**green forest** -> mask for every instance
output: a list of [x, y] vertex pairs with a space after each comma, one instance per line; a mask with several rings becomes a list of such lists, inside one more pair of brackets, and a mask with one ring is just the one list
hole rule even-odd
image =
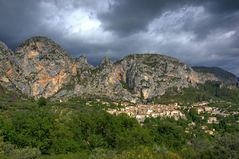
[[[139, 123], [136, 119], [128, 117], [125, 113], [117, 116], [109, 114], [105, 110], [110, 107], [117, 107], [111, 99], [96, 97], [73, 98], [63, 102], [58, 102], [40, 98], [38, 100], [28, 99], [9, 91], [0, 88], [0, 159], [89, 159], [192, 159], [239, 159], [239, 115], [237, 114], [225, 117], [219, 117], [219, 124], [208, 124], [205, 119], [201, 119], [193, 108], [184, 112], [187, 116], [186, 120], [176, 120], [169, 118], [147, 118], [143, 123]], [[192, 102], [209, 101], [212, 106], [216, 106], [231, 112], [239, 110], [239, 92], [238, 88], [232, 88], [221, 87], [216, 83], [207, 83], [196, 88], [187, 88], [179, 92], [175, 89], [169, 90], [163, 97], [153, 99], [152, 102], [157, 103], [167, 103], [178, 102], [189, 106]], [[215, 135], [209, 135], [200, 129], [203, 124], [216, 131]], [[185, 131], [193, 121], [197, 125], [187, 133]], [[104, 105], [101, 101], [107, 101], [111, 105]], [[87, 106], [88, 100], [92, 102], [93, 106]]]

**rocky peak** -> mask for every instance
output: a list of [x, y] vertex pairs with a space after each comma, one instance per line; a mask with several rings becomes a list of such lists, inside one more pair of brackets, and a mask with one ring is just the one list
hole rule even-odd
[[4, 42], [0, 41], [0, 48], [6, 48], [7, 46]]
[[130, 59], [134, 60], [143, 61], [148, 61], [146, 60], [155, 61], [153, 62], [163, 60], [165, 61], [169, 61], [171, 62], [182, 63], [179, 60], [173, 57], [172, 57], [165, 55], [158, 54], [152, 53], [153, 54], [149, 53], [144, 53], [146, 54], [132, 54], [127, 56], [122, 59], [125, 59], [130, 60]]
[[229, 72], [218, 67], [208, 67], [202, 66], [198, 66], [196, 67], [192, 67], [194, 71], [196, 71], [199, 75], [202, 81], [208, 80], [213, 78], [213, 79], [217, 81], [221, 81], [223, 84], [230, 85], [238, 85], [238, 81], [237, 77], [233, 74]]
[[63, 85], [71, 79], [72, 75], [76, 75], [76, 67], [73, 63], [71, 58], [67, 54], [60, 46], [50, 39], [45, 37], [34, 37], [29, 39], [24, 42], [16, 49], [15, 60], [16, 63], [21, 70], [21, 74], [19, 76], [17, 81], [22, 81], [15, 83], [17, 87], [27, 95], [37, 97], [41, 96], [48, 97], [52, 96], [61, 89]]
[[12, 55], [12, 51], [8, 48], [6, 44], [0, 41], [0, 60], [8, 57]]
[[100, 65], [103, 66], [111, 66], [113, 63], [108, 57], [104, 57], [102, 60]]
[[48, 38], [44, 37], [34, 37], [27, 40], [21, 44], [20, 45], [16, 50], [16, 55], [19, 56], [27, 56], [27, 58], [32, 59], [36, 58], [41, 59], [57, 60], [60, 58], [71, 58], [67, 55], [66, 51], [57, 44], [52, 40]]
[[12, 79], [17, 75], [15, 71], [17, 69], [15, 69], [13, 53], [7, 46], [5, 43], [1, 42], [0, 43], [0, 85], [10, 90], [15, 90], [14, 84], [12, 83]]
[[229, 80], [233, 81], [236, 77], [221, 71], [211, 72], [201, 72], [195, 69], [195, 71], [187, 65], [172, 57], [156, 54], [139, 54], [129, 55], [114, 63], [106, 56], [98, 67], [94, 67], [88, 64], [86, 57], [82, 56], [79, 58], [74, 59], [69, 56], [63, 48], [50, 39], [45, 37], [33, 37], [22, 43], [16, 50], [15, 55], [4, 43], [0, 43], [0, 84], [8, 88], [14, 87], [26, 95], [37, 98], [41, 96], [47, 97], [54, 97], [58, 98], [87, 95], [107, 96], [111, 98], [117, 98], [134, 101], [143, 100], [149, 100], [155, 97], [163, 95], [169, 89], [173, 87], [179, 90], [185, 87], [194, 86], [198, 83], [203, 83], [208, 80], [226, 82]]
[[4, 42], [0, 41], [0, 48], [1, 50], [6, 49], [8, 48], [6, 44]]
[[77, 64], [78, 69], [93, 68], [93, 66], [89, 64], [86, 56], [82, 55], [80, 57], [75, 59], [75, 63]]
[[87, 57], [83, 55], [81, 55], [78, 59], [79, 62], [83, 64], [88, 64]]
[[178, 60], [174, 58], [162, 55], [156, 54], [135, 54], [127, 56], [115, 64], [122, 65], [125, 72], [125, 77], [126, 75], [125, 81], [129, 88], [131, 88], [136, 95], [146, 100], [156, 96], [162, 95], [167, 89], [171, 87], [175, 87], [179, 88], [188, 87], [190, 83], [188, 79], [190, 75], [191, 71], [189, 67]]

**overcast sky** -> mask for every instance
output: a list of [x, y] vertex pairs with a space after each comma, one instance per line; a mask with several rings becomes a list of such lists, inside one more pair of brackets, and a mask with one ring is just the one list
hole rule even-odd
[[75, 57], [82, 55], [86, 55], [91, 63], [98, 63], [102, 57], [107, 56], [114, 60], [118, 59], [128, 54], [153, 52], [176, 57], [190, 65], [218, 66], [239, 75], [239, 0], [116, 0], [14, 0], [0, 0], [0, 40], [6, 43], [10, 48], [15, 49], [20, 42], [37, 35], [46, 36], [54, 40], [67, 50], [68, 53]]

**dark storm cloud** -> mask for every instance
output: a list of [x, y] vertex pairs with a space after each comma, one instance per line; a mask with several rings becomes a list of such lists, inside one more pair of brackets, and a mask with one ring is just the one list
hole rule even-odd
[[235, 29], [236, 28], [234, 27], [239, 25], [239, 20], [235, 20], [239, 18], [239, 1], [231, 0], [206, 0], [208, 1], [203, 1], [200, 3], [205, 9], [205, 10], [208, 14], [208, 16], [204, 19], [200, 20], [196, 19], [189, 19], [189, 20], [185, 22], [184, 28], [185, 30], [189, 30], [193, 32], [197, 35], [197, 40], [202, 40], [207, 37], [209, 33], [218, 29], [225, 30]]
[[[140, 32], [147, 32], [151, 23], [156, 19], [163, 16], [166, 13], [170, 14], [181, 8], [198, 7], [203, 8], [203, 13], [197, 16], [186, 15], [182, 22], [182, 25], [179, 30], [169, 30], [173, 27], [169, 26], [160, 27], [166, 22], [158, 23], [157, 35], [162, 35], [166, 31], [170, 31], [176, 33], [170, 38], [176, 38], [179, 32], [190, 32], [194, 35], [193, 42], [189, 42], [185, 44], [178, 42], [171, 42], [164, 44], [160, 42], [157, 44], [160, 45], [159, 49], [171, 55], [182, 59], [190, 64], [214, 65], [229, 69], [233, 68], [232, 65], [238, 65], [239, 61], [231, 58], [232, 57], [238, 57], [239, 52], [238, 48], [239, 44], [235, 36], [238, 36], [239, 16], [239, 1], [231, 0], [199, 0], [201, 1], [193, 0], [189, 1], [167, 0], [152, 0], [148, 1], [140, 0], [132, 0], [130, 1], [124, 0], [117, 3], [110, 8], [109, 12], [99, 14], [99, 18], [103, 21], [103, 26], [105, 30], [109, 30], [122, 37], [129, 36], [133, 34], [137, 34]], [[233, 35], [227, 39], [225, 37], [225, 44], [221, 42], [222, 40], [220, 36], [231, 31], [235, 31]], [[238, 74], [238, 71], [234, 69], [232, 70]], [[196, 57], [198, 53], [200, 56]], [[201, 43], [207, 43], [206, 45]]]
[[155, 18], [164, 12], [178, 7], [182, 7], [187, 4], [188, 5], [192, 4], [194, 3], [187, 0], [152, 0], [121, 0], [112, 5], [109, 12], [99, 14], [99, 19], [103, 20], [103, 25], [106, 30], [111, 30], [119, 34], [126, 35], [147, 29], [147, 25]]
[[[75, 37], [69, 38], [65, 38], [64, 35], [66, 31], [63, 24], [55, 24], [51, 26], [55, 19], [60, 19], [65, 15], [64, 11], [74, 10], [80, 7], [88, 8], [93, 11], [96, 8], [92, 5], [97, 3], [93, 0], [83, 0], [79, 1], [71, 0], [67, 1], [63, 0], [53, 0], [55, 1], [41, 0], [36, 1], [34, 0], [0, 0], [0, 40], [6, 43], [10, 48], [14, 49], [23, 41], [33, 36], [46, 36], [51, 38], [65, 48], [69, 52], [74, 56], [79, 56], [79, 53], [97, 51], [95, 50], [99, 48], [98, 43], [92, 46], [82, 39], [75, 39]], [[47, 20], [49, 24], [45, 24]], [[41, 5], [44, 3], [45, 5]], [[53, 12], [57, 11], [57, 13]], [[101, 51], [102, 49], [98, 50]]]
[[239, 1], [231, 0], [146, 0], [122, 0], [112, 5], [109, 12], [99, 14], [99, 18], [103, 21], [103, 27], [107, 30], [111, 30], [120, 35], [126, 36], [130, 34], [145, 30], [151, 21], [158, 17], [167, 11], [173, 11], [179, 8], [191, 6], [203, 6], [211, 15], [206, 19], [197, 23], [197, 19], [193, 19], [194, 23], [191, 25], [189, 25], [192, 19], [185, 23], [185, 28], [193, 31], [201, 38], [205, 36], [211, 30], [220, 27], [234, 26], [235, 22], [237, 24], [239, 23], [234, 19], [239, 16], [233, 14], [238, 11], [239, 7]]
[[0, 40], [5, 42], [9, 46], [14, 49], [18, 43], [33, 36], [39, 35], [48, 36], [58, 43], [69, 52], [72, 56], [76, 57], [83, 54], [87, 56], [92, 63], [98, 63], [102, 57], [107, 56], [114, 60], [118, 59], [130, 53], [135, 53], [154, 52], [174, 56], [187, 63], [194, 65], [220, 66], [233, 72], [239, 75], [239, 69], [237, 69], [239, 64], [239, 27], [239, 1], [233, 0], [122, 0], [118, 1], [114, 0], [103, 0], [99, 1], [95, 0], [51, 0], [53, 1], [45, 0], [0, 0]]
[[226, 14], [232, 13], [238, 11], [239, 5], [239, 1], [235, 0], [206, 0], [202, 1], [204, 3], [205, 7], [207, 7], [210, 12], [214, 13], [218, 13], [223, 14], [228, 13]]
[[12, 46], [16, 45], [16, 42], [26, 36], [28, 35], [26, 34], [32, 33], [40, 26], [37, 22], [37, 16], [38, 18], [41, 13], [39, 11], [38, 5], [39, 4], [34, 1], [26, 0], [16, 1], [0, 0], [0, 39], [8, 43], [8, 45]]
[[[49, 28], [42, 23], [42, 20], [49, 19], [53, 18], [45, 12], [44, 8], [39, 3], [44, 2], [44, 0], [40, 0], [36, 1], [32, 0], [0, 0], [0, 40], [5, 42], [7, 45], [13, 49], [15, 49], [17, 45], [28, 38], [32, 37], [33, 36], [39, 36], [37, 35], [47, 36], [54, 39], [58, 39], [59, 36], [61, 36], [61, 32], [55, 29]], [[63, 41], [60, 38], [59, 41]]]

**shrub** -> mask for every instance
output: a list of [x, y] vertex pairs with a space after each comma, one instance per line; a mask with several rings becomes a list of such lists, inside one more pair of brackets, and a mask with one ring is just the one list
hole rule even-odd
[[37, 104], [40, 106], [44, 106], [48, 103], [47, 102], [46, 98], [42, 97], [41, 97], [37, 100]]

